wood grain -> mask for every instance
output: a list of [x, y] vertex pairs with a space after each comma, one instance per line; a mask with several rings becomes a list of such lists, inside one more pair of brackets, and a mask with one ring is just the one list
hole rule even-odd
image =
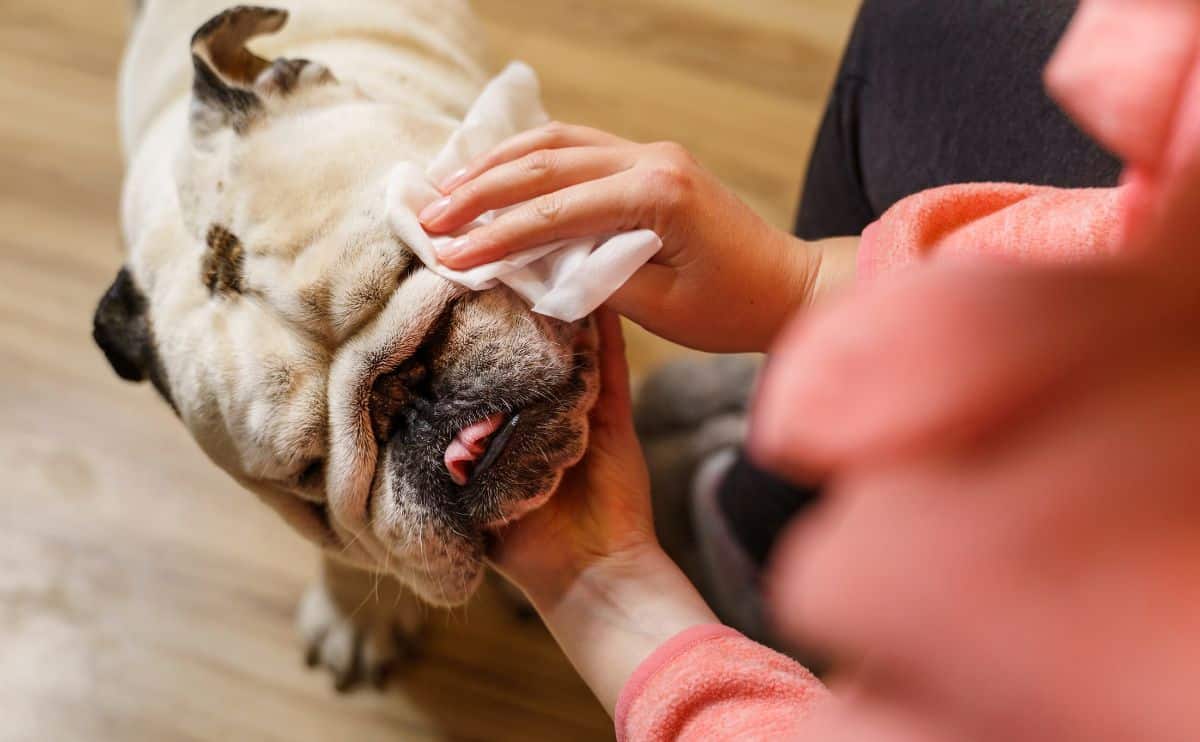
[[[0, 740], [326, 740], [330, 739], [583, 740], [611, 738], [611, 725], [541, 626], [517, 618], [487, 590], [467, 609], [434, 615], [427, 648], [387, 691], [338, 696], [325, 676], [304, 670], [291, 623], [294, 605], [316, 564], [311, 549], [207, 461], [150, 389], [118, 382], [89, 338], [91, 311], [119, 265], [117, 207], [121, 174], [114, 120], [115, 75], [126, 29], [126, 2], [2, 0], [0, 9], [0, 444]], [[540, 68], [553, 115], [645, 140], [680, 140], [776, 224], [789, 223], [810, 140], [855, 4], [843, 0], [478, 0], [499, 61], [518, 56]], [[634, 363], [643, 370], [678, 350], [639, 334], [632, 340]]]

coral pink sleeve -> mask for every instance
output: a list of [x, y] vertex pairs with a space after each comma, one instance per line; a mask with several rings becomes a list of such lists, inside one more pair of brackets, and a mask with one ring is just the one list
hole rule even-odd
[[820, 681], [795, 661], [752, 641], [730, 628], [709, 624], [684, 631], [656, 650], [635, 672], [623, 690], [615, 712], [617, 738], [622, 742], [769, 740], [793, 738], [812, 711], [830, 696]]
[[1121, 205], [1122, 189], [1060, 189], [1027, 185], [986, 183], [949, 186], [920, 193], [899, 202], [863, 233], [858, 262], [858, 277], [864, 282], [936, 255], [983, 256], [1027, 262], [1059, 263], [1078, 261], [1116, 254], [1122, 242]]

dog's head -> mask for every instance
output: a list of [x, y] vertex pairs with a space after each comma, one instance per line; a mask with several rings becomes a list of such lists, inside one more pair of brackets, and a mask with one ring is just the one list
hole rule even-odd
[[267, 501], [311, 540], [366, 567], [391, 570], [432, 603], [453, 604], [466, 600], [481, 579], [484, 532], [541, 504], [586, 447], [586, 414], [595, 396], [594, 330], [590, 322], [567, 324], [534, 315], [506, 289], [469, 294], [426, 270], [390, 230], [384, 213], [386, 176], [397, 161], [427, 156], [448, 133], [446, 117], [424, 119], [369, 98], [313, 61], [259, 58], [245, 47], [247, 38], [282, 27], [283, 11], [237, 7], [199, 28], [192, 43], [194, 73], [189, 130], [169, 193], [156, 194], [157, 221], [130, 248], [129, 261], [98, 306], [94, 336], [120, 377], [153, 382], [213, 460]]

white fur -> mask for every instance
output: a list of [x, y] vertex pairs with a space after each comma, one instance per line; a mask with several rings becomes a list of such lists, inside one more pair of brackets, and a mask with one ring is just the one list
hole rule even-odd
[[[371, 507], [385, 485], [369, 420], [370, 385], [375, 376], [407, 359], [462, 289], [426, 270], [401, 280], [412, 257], [388, 226], [384, 213], [387, 176], [398, 161], [425, 163], [440, 149], [487, 80], [480, 33], [464, 0], [288, 0], [289, 21], [280, 33], [254, 39], [248, 46], [263, 59], [302, 58], [314, 61], [288, 90], [269, 68], [244, 83], [262, 101], [247, 125], [235, 131], [218, 112], [193, 101], [190, 39], [198, 27], [230, 6], [226, 0], [148, 0], [135, 29], [121, 73], [121, 134], [129, 165], [121, 209], [128, 270], [146, 295], [157, 348], [179, 416], [208, 455], [310, 539], [365, 567], [387, 566], [433, 601], [460, 602], [479, 580], [479, 544], [436, 529], [420, 504], [404, 501]], [[513, 370], [528, 361], [556, 378], [569, 376], [575, 341], [559, 329], [529, 319], [517, 298], [500, 289], [472, 301], [475, 325], [464, 332], [521, 332], [523, 340], [509, 344]], [[200, 278], [214, 225], [236, 236], [244, 254], [237, 295], [210, 290]], [[297, 493], [296, 478], [318, 459], [326, 462], [324, 493]], [[544, 501], [548, 492], [526, 493], [514, 514]], [[594, 397], [594, 382], [572, 415], [581, 420]], [[325, 525], [311, 505], [327, 506], [331, 523]], [[488, 313], [508, 320], [488, 323]]]
[[[230, 6], [228, 0], [149, 0], [136, 27], [122, 68], [120, 104], [122, 140], [130, 162], [121, 210], [129, 270], [148, 296], [160, 351], [180, 414], [206, 451], [221, 465], [248, 479], [282, 478], [314, 452], [312, 428], [325, 426], [325, 382], [337, 351], [385, 307], [356, 305], [353, 296], [367, 284], [385, 295], [407, 258], [377, 216], [383, 204], [384, 177], [396, 161], [432, 157], [487, 78], [479, 35], [466, 3], [455, 0], [288, 0], [289, 23], [279, 34], [256, 39], [251, 45], [262, 57], [304, 57], [320, 61], [362, 92], [363, 101], [349, 100], [326, 108], [295, 105], [302, 110], [273, 112], [280, 120], [240, 141], [239, 188], [218, 194], [214, 186], [223, 176], [207, 169], [221, 166], [236, 134], [220, 131], [217, 142], [194, 143], [187, 127], [192, 71], [188, 40], [201, 24]], [[257, 301], [225, 302], [212, 298], [197, 279], [208, 223], [226, 223], [247, 247], [246, 281], [259, 296]], [[301, 289], [325, 281], [332, 286], [331, 314], [306, 323], [295, 303]], [[444, 286], [430, 285], [428, 297], [391, 296], [392, 306], [419, 303], [432, 315], [451, 294]], [[390, 151], [377, 148], [381, 126], [396, 132]], [[269, 403], [272, 392], [286, 392], [301, 399], [285, 406]], [[292, 373], [288, 389], [271, 389], [282, 366]], [[411, 324], [392, 331], [420, 334], [425, 328]], [[256, 188], [255, 179], [270, 183], [270, 188]]]

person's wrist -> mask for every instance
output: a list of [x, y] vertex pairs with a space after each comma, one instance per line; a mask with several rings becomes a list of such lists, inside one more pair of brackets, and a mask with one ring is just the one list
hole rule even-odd
[[634, 542], [623, 548], [606, 554], [586, 553], [575, 550], [562, 550], [513, 577], [539, 612], [552, 609], [581, 584], [591, 591], [602, 593], [637, 576], [638, 570], [659, 562], [659, 555], [667, 558], [655, 540], [647, 539]]
[[763, 242], [766, 259], [754, 293], [760, 300], [754, 304], [755, 314], [748, 326], [754, 328], [754, 351], [766, 352], [794, 313], [812, 302], [822, 262], [822, 251], [812, 243], [805, 242], [784, 231], [769, 227]]
[[565, 590], [554, 593], [551, 601], [544, 596], [530, 596], [539, 614], [607, 710], [612, 714], [622, 688], [637, 668], [669, 639], [691, 628], [721, 623], [678, 566], [654, 543], [593, 563], [580, 572]]
[[836, 237], [809, 244], [810, 248], [818, 254], [817, 264], [813, 274], [813, 284], [809, 296], [810, 303], [821, 301], [840, 292], [844, 288], [853, 284], [856, 278], [858, 250], [861, 241], [861, 237]]
[[768, 352], [779, 334], [796, 312], [836, 294], [854, 282], [856, 274], [859, 237], [832, 238], [813, 242], [806, 241], [780, 230], [774, 230], [775, 234], [766, 241], [771, 259], [766, 262], [773, 269], [763, 275], [762, 286], [756, 295], [768, 298], [756, 305], [756, 316], [751, 324], [755, 329], [756, 351]]
[[656, 641], [664, 640], [693, 625], [718, 621], [676, 564], [656, 542], [649, 542], [591, 563], [551, 589], [528, 594], [538, 612], [552, 624], [563, 618], [583, 614], [604, 617], [605, 622], [636, 627]]

